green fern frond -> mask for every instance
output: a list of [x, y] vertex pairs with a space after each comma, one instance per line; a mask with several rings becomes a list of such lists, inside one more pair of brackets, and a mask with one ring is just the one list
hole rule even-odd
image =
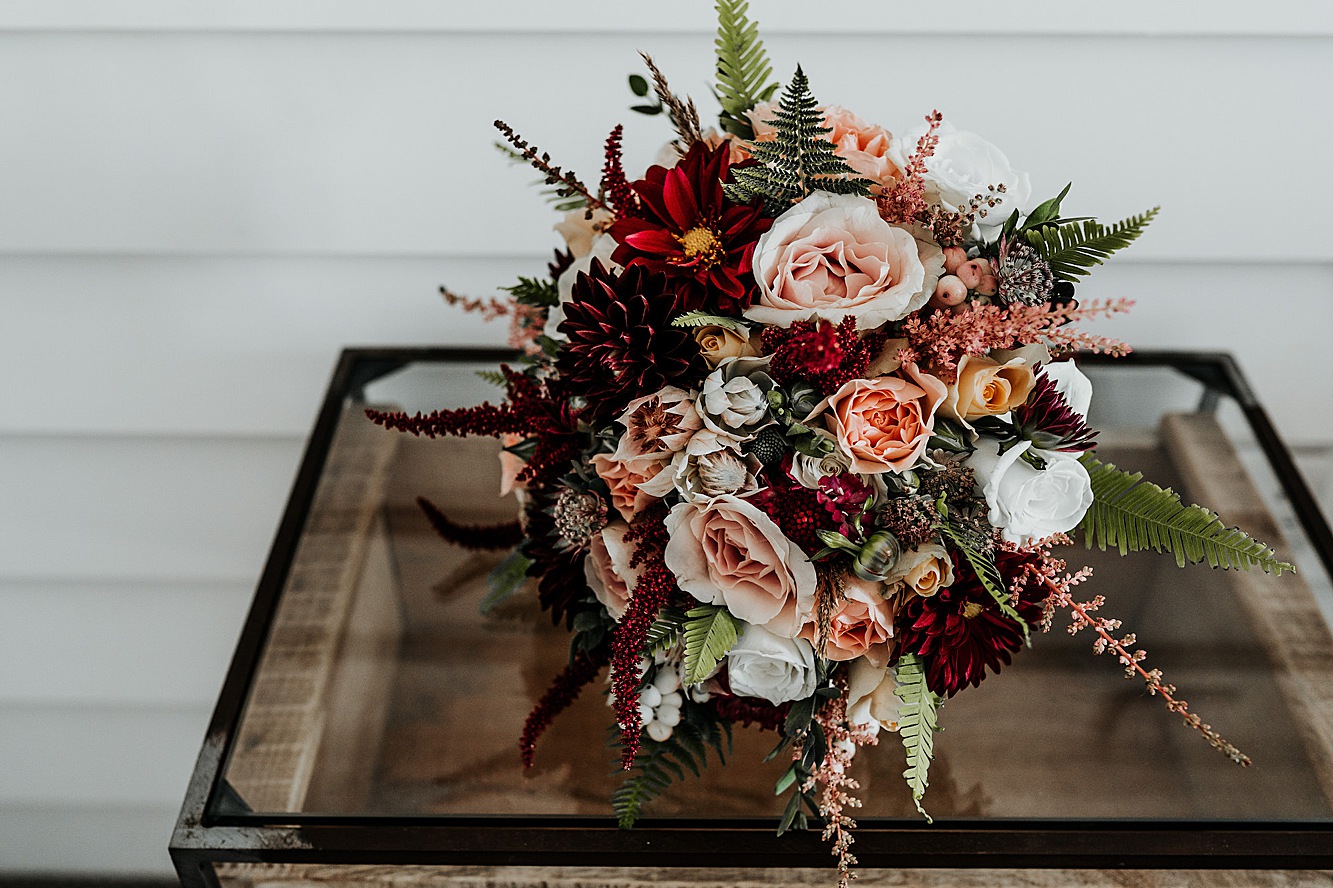
[[621, 828], [631, 828], [639, 817], [644, 805], [660, 795], [675, 781], [683, 781], [689, 773], [699, 777], [709, 761], [708, 750], [712, 749], [721, 764], [725, 764], [730, 735], [720, 724], [710, 708], [686, 700], [682, 710], [682, 719], [667, 740], [658, 742], [644, 735], [633, 769], [621, 785], [611, 793], [611, 802]]
[[520, 276], [517, 284], [500, 288], [514, 297], [519, 303], [537, 307], [551, 307], [559, 304], [559, 292], [555, 281], [549, 278], [539, 278]]
[[1030, 641], [1030, 627], [1012, 606], [1003, 577], [993, 559], [980, 552], [955, 525], [947, 521], [939, 523], [938, 529], [948, 537], [963, 554], [985, 589], [995, 601], [1002, 614], [1021, 626], [1026, 640]]
[[907, 767], [903, 774], [910, 789], [918, 812], [929, 822], [934, 823], [921, 804], [928, 785], [928, 770], [933, 758], [933, 737], [937, 729], [938, 711], [943, 701], [926, 686], [925, 674], [919, 656], [905, 653], [900, 659], [895, 671], [898, 685], [894, 692], [902, 701], [899, 711], [899, 731], [906, 754]]
[[507, 384], [507, 380], [501, 372], [488, 369], [475, 370], [475, 375], [485, 381], [493, 385], [503, 387]]
[[1057, 280], [1075, 282], [1078, 277], [1089, 275], [1092, 267], [1100, 264], [1114, 252], [1130, 245], [1156, 216], [1159, 208], [1153, 208], [1107, 227], [1093, 220], [1072, 221], [1056, 226], [1047, 226], [1023, 232], [1023, 237], [1047, 259]]
[[685, 651], [684, 656], [685, 673], [683, 680], [685, 684], [696, 684], [705, 680], [737, 641], [740, 623], [721, 605], [703, 605], [688, 611], [684, 632]]
[[687, 619], [684, 611], [674, 607], [667, 607], [662, 610], [655, 621], [650, 626], [647, 633], [645, 648], [647, 653], [654, 654], [664, 651], [678, 642], [682, 636]]
[[717, 82], [715, 94], [722, 109], [719, 119], [720, 126], [726, 131], [746, 140], [753, 138], [754, 130], [746, 115], [757, 103], [769, 101], [780, 85], [771, 79], [773, 72], [755, 23], [748, 18], [748, 0], [718, 0], [716, 7], [718, 15], [718, 33], [715, 41], [717, 60]]
[[738, 332], [745, 332], [749, 329], [740, 321], [734, 318], [711, 314], [702, 310], [692, 310], [673, 319], [672, 326], [693, 328], [709, 326], [717, 326]]
[[1147, 549], [1174, 554], [1179, 567], [1207, 560], [1210, 567], [1246, 569], [1257, 566], [1266, 572], [1278, 575], [1285, 571], [1296, 571], [1293, 565], [1278, 560], [1273, 549], [1234, 527], [1227, 527], [1216, 513], [1197, 505], [1184, 505], [1174, 491], [1144, 480], [1141, 473], [1127, 473], [1108, 463], [1102, 463], [1090, 454], [1084, 454], [1079, 461], [1089, 470], [1094, 501], [1081, 523], [1087, 546], [1105, 550], [1108, 546], [1117, 547], [1121, 554]]
[[779, 215], [793, 204], [817, 190], [841, 194], [869, 195], [869, 181], [857, 175], [835, 151], [833, 143], [825, 137], [832, 131], [823, 125], [823, 118], [803, 70], [798, 66], [791, 82], [784, 92], [772, 122], [776, 129], [775, 140], [753, 143], [750, 154], [758, 162], [750, 166], [733, 168], [734, 183], [723, 185], [727, 198], [740, 203], [748, 203], [757, 198], [763, 199], [766, 213]]

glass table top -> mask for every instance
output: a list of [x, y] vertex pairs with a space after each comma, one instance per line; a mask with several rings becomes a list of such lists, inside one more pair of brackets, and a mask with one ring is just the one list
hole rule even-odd
[[[618, 783], [604, 683], [592, 684], [539, 741], [534, 769], [521, 769], [517, 742], [527, 711], [567, 660], [569, 635], [540, 611], [534, 594], [517, 594], [483, 616], [479, 609], [489, 572], [506, 553], [464, 551], [437, 538], [415, 501], [423, 495], [460, 522], [491, 523], [514, 519], [517, 501], [499, 495], [498, 443], [489, 439], [423, 439], [377, 429], [363, 415], [366, 404], [426, 411], [495, 399], [498, 391], [475, 372], [496, 366], [492, 354], [384, 350], [345, 357], [257, 601], [252, 649], [232, 669], [235, 721], [226, 726], [204, 816], [226, 822], [462, 823], [482, 818], [524, 818], [530, 823], [612, 823], [608, 795]], [[967, 830], [1002, 822], [1333, 823], [1333, 655], [1327, 527], [1284, 467], [1258, 407], [1225, 362], [1194, 356], [1149, 355], [1122, 362], [1080, 361], [1096, 390], [1090, 424], [1101, 430], [1097, 455], [1208, 505], [1298, 565], [1295, 578], [1178, 567], [1170, 557], [1068, 548], [1062, 556], [1095, 571], [1084, 596], [1105, 595], [1104, 616], [1119, 618], [1195, 711], [1255, 761], [1244, 770], [1217, 753], [1107, 656], [1093, 656], [1089, 634], [1069, 635], [1064, 614], [1005, 670], [944, 704], [926, 805], [938, 822]], [[784, 800], [772, 792], [786, 761], [762, 762], [776, 735], [738, 727], [730, 761], [676, 785], [646, 811], [650, 823], [748, 822], [779, 816]], [[896, 734], [856, 756], [862, 828], [922, 827], [901, 777], [905, 758]]]

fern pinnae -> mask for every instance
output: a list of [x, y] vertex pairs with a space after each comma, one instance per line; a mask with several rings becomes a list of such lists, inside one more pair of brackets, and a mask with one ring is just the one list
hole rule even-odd
[[1139, 237], [1147, 226], [1157, 215], [1159, 208], [1155, 207], [1145, 212], [1131, 216], [1109, 226], [1104, 226], [1092, 219], [1075, 220], [1023, 232], [1023, 237], [1046, 258], [1057, 279], [1072, 282], [1089, 274], [1092, 267], [1100, 264], [1113, 253], [1128, 246]]
[[651, 655], [663, 652], [681, 641], [686, 621], [685, 612], [679, 608], [669, 607], [663, 609], [648, 629], [645, 646], [646, 652]]
[[745, 332], [749, 329], [744, 323], [734, 318], [712, 314], [702, 310], [691, 310], [674, 318], [671, 323], [675, 327], [681, 327], [696, 328], [708, 326], [717, 326], [737, 332]]
[[1006, 589], [1003, 577], [993, 559], [978, 551], [954, 525], [946, 521], [939, 525], [939, 529], [948, 537], [963, 554], [977, 576], [985, 590], [989, 593], [1003, 615], [1015, 622], [1022, 628], [1025, 640], [1030, 645], [1030, 626], [1012, 605], [1010, 596]]
[[1108, 463], [1102, 463], [1090, 454], [1084, 454], [1079, 460], [1089, 472], [1094, 500], [1082, 522], [1086, 545], [1104, 550], [1109, 546], [1117, 548], [1121, 554], [1148, 549], [1174, 555], [1178, 566], [1206, 561], [1211, 568], [1246, 569], [1256, 566], [1266, 572], [1278, 575], [1285, 571], [1296, 571], [1292, 564], [1278, 560], [1273, 549], [1236, 528], [1226, 526], [1216, 513], [1197, 505], [1185, 505], [1174, 491], [1145, 480], [1141, 473], [1127, 473]]
[[769, 100], [780, 86], [771, 79], [773, 70], [754, 22], [748, 18], [748, 0], [718, 0], [716, 7], [718, 18], [718, 30], [715, 42], [717, 63], [716, 68], [717, 83], [714, 92], [722, 109], [719, 119], [721, 127], [731, 134], [747, 139], [753, 138], [754, 131], [745, 114], [756, 105]]
[[683, 635], [685, 647], [683, 680], [685, 684], [697, 684], [705, 680], [727, 654], [737, 641], [740, 624], [722, 605], [702, 605], [687, 612]]
[[725, 763], [726, 747], [724, 733], [719, 729], [716, 717], [709, 708], [687, 701], [682, 711], [682, 719], [667, 739], [659, 742], [645, 737], [633, 769], [610, 797], [620, 828], [631, 828], [640, 815], [644, 805], [662, 794], [673, 782], [685, 780], [689, 774], [699, 777], [708, 763], [708, 750], [712, 748], [721, 763]]
[[922, 802], [928, 783], [928, 772], [933, 756], [933, 738], [938, 724], [938, 713], [942, 700], [927, 687], [923, 665], [918, 655], [906, 654], [900, 657], [895, 673], [898, 686], [894, 692], [902, 701], [899, 711], [899, 733], [905, 749], [907, 767], [903, 775], [912, 793], [914, 803], [918, 811], [930, 824], [933, 820], [923, 807]]

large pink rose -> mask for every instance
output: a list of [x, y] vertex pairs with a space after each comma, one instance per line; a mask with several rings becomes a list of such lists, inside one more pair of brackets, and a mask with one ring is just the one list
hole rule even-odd
[[933, 432], [935, 412], [947, 394], [947, 387], [940, 380], [909, 363], [899, 369], [911, 380], [895, 375], [849, 381], [816, 408], [816, 413], [827, 411], [839, 446], [851, 459], [851, 471], [863, 473], [903, 472], [913, 467], [920, 459]]
[[891, 133], [882, 127], [870, 123], [849, 110], [840, 106], [829, 106], [825, 111], [824, 126], [829, 127], [831, 132], [828, 137], [834, 142], [836, 153], [843, 158], [854, 171], [882, 186], [889, 184], [902, 177], [901, 169], [887, 156], [893, 139]]
[[733, 495], [723, 495], [704, 502], [683, 502], [674, 507], [665, 519], [669, 537], [665, 552], [665, 563], [674, 573], [681, 588], [703, 603], [723, 604], [735, 617], [787, 638], [795, 637], [813, 610], [817, 575], [808, 557], [761, 510]]
[[[838, 604], [830, 618], [828, 634], [822, 656], [831, 661], [846, 661], [863, 656], [873, 664], [882, 667], [888, 663], [892, 645], [894, 609], [879, 593], [884, 589], [884, 583], [864, 581], [850, 574], [845, 580], [843, 600]], [[818, 623], [811, 622], [801, 629], [799, 636], [811, 642], [818, 654]]]
[[613, 619], [619, 621], [623, 616], [633, 589], [642, 570], [629, 567], [633, 551], [624, 538], [628, 528], [627, 524], [617, 522], [606, 526], [600, 533], [592, 535], [588, 555], [585, 559], [585, 575], [588, 583], [597, 598], [607, 609]]
[[666, 460], [649, 457], [622, 459], [610, 454], [597, 454], [590, 459], [595, 471], [608, 486], [613, 505], [625, 520], [629, 521], [656, 498], [641, 489], [641, 485], [655, 477], [667, 466]]
[[926, 272], [912, 233], [883, 221], [873, 200], [855, 195], [836, 195], [821, 191], [813, 193], [777, 218], [768, 232], [757, 241], [752, 267], [761, 292], [758, 301], [744, 312], [748, 320], [785, 327], [816, 316], [836, 323], [846, 316], [855, 317], [858, 329], [872, 329], [903, 318], [922, 307], [932, 294], [925, 289]]

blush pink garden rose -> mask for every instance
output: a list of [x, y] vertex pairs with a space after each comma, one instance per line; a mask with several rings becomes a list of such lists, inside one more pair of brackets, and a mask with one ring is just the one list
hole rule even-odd
[[627, 524], [616, 522], [605, 527], [591, 538], [588, 555], [584, 562], [586, 579], [598, 601], [606, 607], [609, 614], [617, 622], [621, 620], [628, 605], [629, 598], [642, 570], [629, 567], [633, 552], [625, 540], [625, 535], [629, 528]]
[[909, 231], [883, 221], [873, 200], [865, 197], [815, 192], [778, 217], [756, 245], [752, 267], [761, 293], [756, 303], [744, 312], [751, 321], [786, 327], [794, 322], [817, 317], [836, 323], [847, 317], [855, 318], [858, 329], [873, 329], [901, 319], [925, 305], [931, 294], [925, 289], [926, 271], [919, 255], [917, 241]]
[[626, 521], [630, 521], [634, 515], [649, 505], [656, 498], [641, 489], [642, 485], [656, 477], [668, 465], [666, 460], [649, 457], [643, 457], [623, 459], [611, 454], [597, 454], [590, 459], [595, 471], [608, 486], [613, 505]]
[[664, 558], [682, 589], [703, 603], [724, 605], [736, 618], [785, 638], [794, 638], [813, 611], [817, 576], [811, 560], [759, 509], [735, 495], [722, 495], [706, 501], [687, 501], [674, 506], [665, 521], [669, 536]]
[[892, 134], [882, 127], [869, 122], [842, 106], [829, 106], [825, 111], [824, 125], [832, 130], [828, 137], [834, 142], [836, 154], [844, 159], [855, 172], [883, 187], [902, 178], [902, 172], [897, 164], [888, 156], [892, 140]]
[[934, 429], [934, 417], [948, 390], [942, 381], [909, 363], [898, 370], [908, 378], [896, 375], [850, 380], [815, 408], [814, 414], [825, 413], [840, 448], [850, 457], [852, 471], [867, 474], [908, 471], [920, 460]]
[[[844, 598], [835, 608], [830, 618], [828, 634], [822, 656], [830, 661], [846, 661], [863, 657], [876, 666], [887, 665], [892, 650], [894, 607], [880, 595], [885, 588], [882, 582], [862, 580], [850, 574], [844, 582]], [[816, 622], [809, 622], [801, 630], [798, 636], [811, 642], [818, 654], [818, 628]]]

